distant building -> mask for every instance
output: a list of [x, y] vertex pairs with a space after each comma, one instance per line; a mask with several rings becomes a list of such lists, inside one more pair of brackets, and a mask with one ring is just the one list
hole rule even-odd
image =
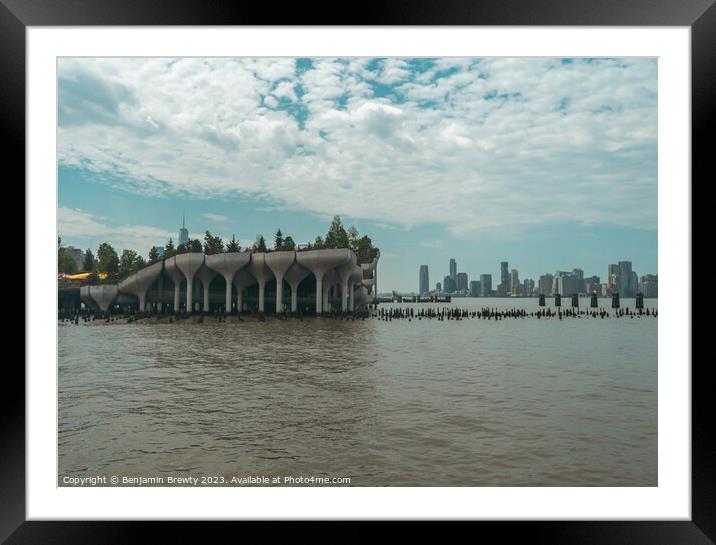
[[519, 295], [521, 291], [520, 288], [519, 277], [517, 269], [512, 269], [511, 273], [510, 271], [509, 281], [510, 295]]
[[457, 273], [457, 284], [456, 288], [458, 292], [462, 291], [467, 292], [468, 290], [468, 276], [466, 272]]
[[538, 294], [542, 295], [551, 296], [553, 292], [553, 275], [549, 274], [541, 275], [538, 282]]
[[473, 297], [478, 297], [481, 295], [480, 290], [480, 281], [476, 281], [474, 280], [470, 282], [470, 295]]
[[638, 286], [638, 292], [642, 293], [646, 298], [658, 298], [658, 276], [654, 275], [648, 274], [641, 277]]
[[419, 282], [419, 295], [425, 294], [429, 292], [429, 278], [428, 265], [420, 265]]
[[457, 269], [456, 260], [452, 257], [449, 262], [449, 275], [456, 284], [457, 280]]
[[480, 274], [480, 295], [483, 297], [490, 297], [492, 294], [492, 278], [491, 274]]
[[504, 287], [504, 289], [509, 290], [509, 284], [510, 280], [509, 278], [508, 263], [508, 261], [501, 262], [501, 283]]
[[437, 282], [435, 291], [437, 292], [441, 292], [442, 290], [442, 286], [440, 282]]
[[529, 296], [533, 295], [535, 284], [534, 280], [529, 278], [523, 280], [523, 295], [528, 296]]
[[83, 266], [85, 254], [83, 250], [76, 248], [72, 246], [67, 246], [65, 249], [65, 254], [70, 256], [75, 262], [76, 266], [76, 270], [79, 271], [83, 270]]
[[185, 218], [183, 215], [183, 219], [182, 226], [179, 232], [179, 241], [178, 243], [179, 245], [187, 243], [189, 240], [189, 235], [188, 231], [185, 226]]
[[595, 275], [584, 279], [584, 293], [591, 294], [595, 293], [600, 296], [602, 290], [601, 289], [600, 277]]
[[453, 293], [455, 292], [457, 288], [456, 284], [456, 280], [453, 280], [451, 276], [450, 277], [449, 275], [444, 278], [443, 285], [444, 292], [449, 293]]
[[618, 263], [619, 267], [619, 281], [618, 285], [619, 295], [622, 297], [633, 297], [635, 294], [635, 286], [632, 286], [633, 279], [632, 270], [632, 261], [621, 261]]
[[156, 253], [158, 258], [162, 258], [164, 255], [165, 248], [162, 246], [155, 246], [153, 247]]

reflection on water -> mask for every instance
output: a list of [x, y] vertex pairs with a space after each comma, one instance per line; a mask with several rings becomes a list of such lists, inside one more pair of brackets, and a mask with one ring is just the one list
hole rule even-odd
[[[88, 324], [59, 326], [59, 475], [68, 475], [289, 475], [348, 476], [356, 486], [657, 486], [657, 323], [656, 318], [539, 320], [527, 318], [502, 320], [338, 321], [330, 319], [201, 324]], [[536, 299], [504, 300], [456, 299], [450, 306], [538, 308]], [[425, 309], [426, 304], [402, 305]]]

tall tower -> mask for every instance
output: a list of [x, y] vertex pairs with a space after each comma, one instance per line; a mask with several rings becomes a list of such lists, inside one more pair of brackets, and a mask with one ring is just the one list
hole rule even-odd
[[510, 281], [508, 267], [508, 263], [509, 262], [505, 261], [501, 263], [501, 283], [507, 290], [509, 287], [509, 283]]
[[456, 260], [453, 258], [451, 258], [449, 264], [449, 274], [452, 280], [456, 283], [457, 279], [457, 269]]
[[189, 240], [189, 236], [188, 231], [185, 226], [185, 216], [183, 213], [182, 226], [179, 232], [179, 245], [187, 243]]
[[419, 286], [419, 295], [423, 295], [429, 292], [429, 280], [428, 265], [420, 265]]

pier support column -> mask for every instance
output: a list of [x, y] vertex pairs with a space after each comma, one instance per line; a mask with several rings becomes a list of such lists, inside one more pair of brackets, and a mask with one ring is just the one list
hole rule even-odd
[[139, 311], [141, 312], [145, 312], [146, 310], [146, 292], [142, 293], [140, 293], [139, 298]]
[[209, 310], [209, 284], [208, 282], [203, 285], [203, 308], [204, 312], [208, 312]]
[[276, 313], [279, 313], [283, 311], [283, 275], [275, 273], [276, 281]]
[[190, 315], [194, 311], [193, 304], [193, 278], [187, 278], [187, 294], [186, 305], [187, 311]]
[[293, 289], [293, 287], [292, 286], [291, 295], [291, 312], [295, 313], [297, 310], [297, 289]]
[[230, 314], [232, 311], [232, 285], [233, 273], [229, 275], [224, 275], [226, 283], [225, 313]]
[[323, 283], [322, 281], [323, 273], [317, 274], [319, 273], [314, 273], [316, 276], [316, 314], [321, 314], [323, 311], [322, 305], [323, 299]]
[[177, 282], [175, 282], [174, 295], [174, 311], [175, 313], [179, 312], [180, 308], [180, 290], [181, 284]]

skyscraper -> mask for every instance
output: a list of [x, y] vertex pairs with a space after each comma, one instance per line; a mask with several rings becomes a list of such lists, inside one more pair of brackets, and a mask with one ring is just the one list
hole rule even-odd
[[519, 277], [517, 269], [512, 269], [509, 279], [510, 293], [513, 295], [518, 295], [520, 291]]
[[449, 275], [454, 282], [457, 283], [457, 269], [456, 260], [453, 258], [451, 258], [449, 264]]
[[476, 297], [480, 296], [480, 282], [474, 280], [470, 282], [470, 294], [472, 297]]
[[457, 291], [468, 291], [468, 276], [466, 272], [461, 272], [457, 274], [457, 283], [456, 287]]
[[185, 218], [183, 214], [183, 216], [182, 227], [180, 228], [179, 235], [179, 245], [187, 243], [189, 240], [189, 236], [188, 231], [185, 227]]
[[480, 293], [482, 297], [490, 297], [492, 294], [492, 279], [491, 274], [480, 274]]
[[619, 295], [622, 297], [630, 297], [634, 296], [634, 289], [632, 289], [632, 261], [621, 261], [618, 263], [619, 269]]
[[505, 261], [501, 263], [501, 284], [507, 288], [509, 287], [509, 278], [508, 263], [509, 262]]
[[553, 287], [553, 275], [549, 274], [544, 275], [540, 276], [538, 284], [538, 291], [540, 295], [552, 296]]
[[429, 292], [429, 278], [428, 265], [420, 265], [419, 284], [419, 295], [423, 295]]

